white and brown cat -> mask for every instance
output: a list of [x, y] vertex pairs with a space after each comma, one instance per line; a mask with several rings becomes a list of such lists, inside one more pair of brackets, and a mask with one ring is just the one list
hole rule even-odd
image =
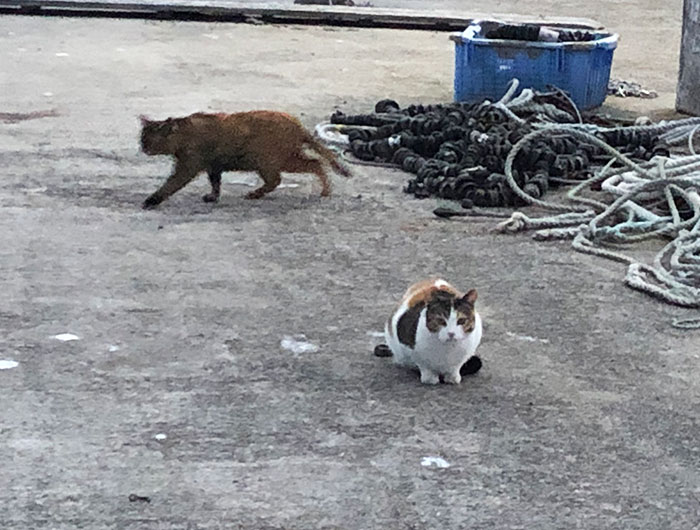
[[446, 383], [459, 384], [463, 375], [476, 373], [481, 367], [481, 360], [474, 355], [482, 337], [482, 321], [475, 307], [477, 292], [474, 288], [463, 294], [443, 279], [428, 279], [412, 285], [405, 293], [398, 307], [385, 325], [385, 339], [387, 344], [378, 346], [375, 350], [375, 355], [383, 357], [393, 356], [395, 364], [416, 368], [420, 371], [421, 382], [425, 384], [437, 384], [442, 379]]

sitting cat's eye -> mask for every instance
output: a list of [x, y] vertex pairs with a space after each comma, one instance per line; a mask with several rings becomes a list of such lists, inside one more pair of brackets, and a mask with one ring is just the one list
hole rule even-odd
[[457, 320], [457, 324], [461, 326], [465, 325], [467, 323], [467, 319], [465, 318], [461, 318]]

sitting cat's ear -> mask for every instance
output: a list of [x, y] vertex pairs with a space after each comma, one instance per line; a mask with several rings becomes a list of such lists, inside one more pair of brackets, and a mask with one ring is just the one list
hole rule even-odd
[[145, 125], [143, 126], [153, 122], [149, 118], [144, 115], [139, 115], [139, 119], [142, 125]]
[[478, 297], [478, 294], [476, 289], [470, 289], [462, 298], [462, 300], [469, 303], [473, 305], [476, 301]]

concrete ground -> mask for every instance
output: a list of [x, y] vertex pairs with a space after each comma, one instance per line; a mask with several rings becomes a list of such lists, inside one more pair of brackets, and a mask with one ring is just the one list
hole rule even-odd
[[[358, 166], [351, 181], [336, 177], [334, 197], [321, 199], [311, 176], [286, 177], [287, 187], [258, 202], [244, 201], [240, 175], [226, 174], [220, 205], [203, 204], [204, 178], [189, 186], [155, 211], [143, 212], [139, 204], [167, 175], [170, 161], [138, 153], [138, 113], [165, 117], [209, 109], [279, 108], [298, 114], [309, 128], [339, 107], [355, 112], [368, 111], [379, 98], [392, 97], [404, 104], [450, 100], [453, 51], [445, 33], [76, 19], [0, 17], [0, 114], [56, 109], [57, 116], [0, 123], [0, 358], [20, 363], [0, 372], [0, 526], [3, 530], [318, 529], [692, 529], [700, 524], [699, 333], [674, 329], [669, 320], [693, 313], [663, 304], [623, 286], [624, 266], [572, 252], [567, 243], [538, 244], [526, 236], [499, 236], [489, 231], [493, 222], [446, 222], [432, 218], [433, 201], [416, 201], [400, 191], [407, 177], [398, 172]], [[408, 283], [436, 273], [464, 288], [477, 287], [487, 330], [480, 351], [485, 368], [458, 386], [421, 387], [416, 376], [372, 355], [377, 332]], [[629, 108], [659, 115], [672, 110], [677, 64], [681, 2], [593, 2], [585, 10], [573, 2], [541, 2], [550, 13], [557, 4], [563, 15], [593, 16], [623, 35], [613, 74], [643, 82], [661, 93], [656, 101], [623, 101]], [[303, 333], [319, 350], [293, 353], [280, 347], [285, 336]], [[496, 2], [498, 11], [529, 9], [536, 1]], [[422, 466], [424, 457], [441, 457], [450, 467]], [[57, 341], [61, 333], [74, 333], [80, 340]]]

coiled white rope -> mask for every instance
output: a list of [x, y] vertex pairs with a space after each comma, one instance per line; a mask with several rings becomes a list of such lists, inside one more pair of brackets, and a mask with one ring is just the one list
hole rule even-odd
[[[628, 264], [625, 285], [673, 304], [690, 308], [700, 308], [700, 174], [700, 156], [694, 155], [671, 159], [658, 157], [647, 163], [637, 164], [595, 136], [571, 126], [552, 126], [537, 130], [521, 139], [511, 150], [506, 161], [506, 176], [511, 189], [527, 203], [552, 211], [566, 212], [554, 216], [531, 218], [518, 211], [495, 228], [499, 231], [511, 233], [523, 230], [537, 230], [534, 237], [540, 240], [573, 238], [572, 246], [575, 250]], [[558, 132], [565, 132], [588, 143], [593, 143], [612, 156], [611, 161], [590, 179], [583, 181], [568, 193], [568, 198], [587, 205], [587, 209], [569, 204], [557, 204], [530, 197], [518, 185], [513, 176], [513, 163], [520, 149], [535, 138]], [[652, 265], [646, 265], [618, 251], [605, 247], [611, 245], [630, 244], [654, 237], [672, 238], [670, 242], [656, 255]], [[692, 154], [692, 137], [700, 126], [700, 120], [692, 118], [680, 121], [677, 129], [667, 123], [663, 126], [668, 135], [680, 144], [686, 141]], [[616, 197], [609, 203], [577, 196], [584, 187], [601, 182], [604, 190]], [[698, 317], [674, 320], [672, 326], [684, 329], [700, 329], [700, 313]], [[658, 215], [634, 200], [667, 205], [669, 215]], [[678, 199], [693, 212], [689, 218], [683, 220], [678, 210]], [[624, 167], [611, 170], [611, 165], [617, 159]]]

